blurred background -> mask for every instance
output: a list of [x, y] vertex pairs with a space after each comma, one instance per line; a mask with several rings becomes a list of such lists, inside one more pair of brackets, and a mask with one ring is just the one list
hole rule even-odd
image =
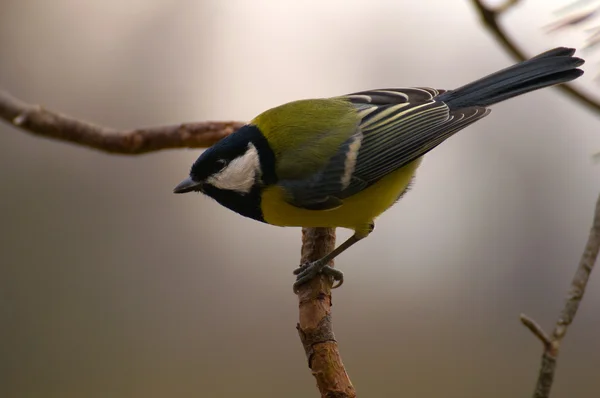
[[[109, 155], [63, 143], [36, 138], [0, 122], [0, 396], [10, 398], [43, 397], [309, 397], [318, 395], [296, 332], [297, 298], [290, 290], [300, 251], [300, 229], [280, 229], [242, 218], [203, 196], [171, 194], [202, 150], [174, 150], [134, 157]], [[334, 293], [334, 328], [348, 372], [361, 397], [518, 397], [530, 396], [538, 371], [542, 345], [518, 322], [519, 313], [527, 313], [549, 330], [556, 319], [586, 240], [600, 184], [600, 168], [590, 157], [600, 150], [599, 117], [552, 88], [497, 105], [490, 116], [447, 141], [426, 157], [411, 193], [378, 220], [375, 234], [339, 258], [337, 263], [346, 273], [346, 284]], [[293, 99], [338, 95], [370, 88], [419, 85], [450, 89], [514, 63], [484, 27], [468, 0], [455, 0], [207, 1], [163, 0], [96, 1], [60, 0], [2, 0], [0, 7], [0, 86], [21, 98], [76, 117], [121, 129], [204, 120], [247, 120], [267, 108]], [[563, 344], [554, 391], [555, 397], [596, 397], [600, 392], [600, 315], [600, 275], [593, 275], [584, 302]], [[513, 38], [531, 55], [558, 45], [582, 46], [578, 34], [545, 34], [542, 27], [557, 18], [553, 11], [570, 1], [527, 0], [502, 17]], [[584, 52], [586, 76], [577, 83], [585, 90], [597, 93], [598, 54]], [[340, 229], [340, 241], [351, 233]]]

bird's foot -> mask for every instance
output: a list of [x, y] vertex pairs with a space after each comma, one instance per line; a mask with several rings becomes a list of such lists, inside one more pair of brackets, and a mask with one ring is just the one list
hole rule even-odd
[[297, 276], [296, 281], [293, 286], [294, 293], [298, 293], [299, 287], [321, 274], [326, 275], [334, 279], [332, 288], [339, 288], [343, 283], [344, 279], [343, 272], [332, 267], [320, 260], [306, 263], [293, 271], [293, 273]]

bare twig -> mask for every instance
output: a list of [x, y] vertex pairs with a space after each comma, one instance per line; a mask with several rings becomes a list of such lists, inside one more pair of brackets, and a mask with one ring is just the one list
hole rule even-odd
[[[208, 147], [242, 126], [242, 122], [204, 122], [121, 131], [95, 125], [53, 112], [44, 109], [38, 106], [28, 104], [0, 90], [0, 118], [17, 127], [39, 136], [65, 141], [110, 153], [133, 155], [171, 148], [196, 147]], [[299, 295], [299, 321], [297, 328], [306, 351], [309, 365], [316, 379], [322, 397], [335, 398], [354, 398], [356, 394], [343, 366], [337, 344], [333, 336], [331, 320], [331, 282], [325, 276], [302, 286]], [[335, 246], [335, 229], [303, 229], [302, 240], [302, 262], [314, 260], [329, 252]]]
[[549, 347], [551, 343], [551, 339], [545, 332], [538, 323], [524, 314], [520, 314], [520, 319], [524, 326], [525, 326], [541, 341], [545, 348]]
[[[337, 343], [332, 330], [331, 313], [332, 300], [331, 295], [332, 281], [325, 275], [301, 286], [298, 293], [300, 318], [297, 328], [308, 359], [308, 365], [316, 379], [322, 398], [356, 398], [356, 393], [342, 362]], [[335, 229], [323, 228], [303, 228], [301, 263], [315, 261], [330, 252], [335, 247]], [[333, 261], [329, 264], [333, 266]]]
[[0, 117], [13, 125], [36, 135], [72, 143], [111, 153], [132, 155], [146, 153], [164, 149], [193, 147], [198, 148], [210, 146], [222, 138], [238, 129], [244, 123], [231, 121], [223, 122], [205, 122], [145, 128], [126, 131], [121, 131], [92, 124], [53, 112], [36, 105], [27, 104], [4, 91], [0, 91]]
[[[523, 61], [529, 58], [521, 48], [511, 39], [500, 25], [498, 19], [501, 15], [512, 7], [519, 3], [519, 0], [508, 0], [503, 4], [496, 8], [491, 8], [485, 5], [482, 0], [472, 0], [473, 4], [478, 11], [485, 25], [502, 45], [508, 53], [512, 55], [517, 61]], [[556, 87], [561, 90], [572, 98], [596, 112], [600, 112], [600, 103], [591, 98], [569, 84], [561, 84]]]
[[566, 301], [557, 321], [551, 336], [544, 332], [537, 323], [525, 315], [521, 315], [521, 321], [533, 334], [541, 340], [544, 345], [544, 352], [533, 398], [548, 398], [549, 396], [556, 368], [556, 364], [561, 341], [566, 334], [568, 326], [572, 323], [584, 295], [589, 278], [597, 259], [600, 248], [600, 195], [597, 201], [592, 225], [588, 240], [568, 292]]

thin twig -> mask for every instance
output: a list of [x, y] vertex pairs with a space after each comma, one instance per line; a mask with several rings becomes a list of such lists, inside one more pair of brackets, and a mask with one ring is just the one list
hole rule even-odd
[[238, 129], [244, 123], [231, 121], [223, 122], [203, 122], [145, 128], [126, 131], [121, 131], [96, 125], [56, 113], [45, 109], [40, 106], [28, 104], [14, 97], [7, 92], [0, 90], [0, 118], [19, 128], [27, 131], [35, 135], [73, 143], [109, 153], [133, 155], [174, 148], [200, 148], [210, 146], [222, 138]]
[[[300, 287], [298, 292], [300, 317], [297, 329], [307, 356], [308, 365], [316, 379], [322, 398], [356, 398], [356, 393], [343, 364], [332, 328], [331, 315], [332, 298], [331, 293], [332, 281], [324, 275]], [[302, 248], [301, 263], [318, 260], [335, 248], [335, 229], [325, 228], [304, 228], [302, 236]], [[333, 261], [329, 265], [333, 266]]]
[[[529, 58], [521, 48], [511, 39], [500, 25], [498, 19], [502, 14], [519, 3], [519, 1], [509, 0], [504, 4], [496, 8], [491, 8], [485, 5], [482, 0], [472, 0], [473, 4], [479, 13], [485, 26], [491, 31], [495, 37], [502, 45], [508, 53], [512, 55], [517, 61], [523, 61]], [[600, 102], [596, 101], [571, 85], [567, 83], [556, 86], [561, 90], [572, 98], [596, 112], [600, 112]]]
[[570, 286], [564, 306], [555, 325], [552, 335], [550, 336], [534, 321], [525, 315], [521, 315], [521, 321], [531, 332], [543, 342], [544, 348], [542, 360], [533, 398], [549, 398], [552, 385], [561, 342], [567, 331], [568, 326], [572, 323], [583, 298], [588, 281], [597, 259], [600, 248], [600, 195], [597, 201], [592, 225], [587, 243]]
[[546, 349], [551, 343], [551, 339], [541, 327], [538, 323], [526, 315], [521, 313], [520, 319], [524, 326], [525, 326], [541, 341]]
[[[121, 131], [95, 125], [50, 111], [24, 102], [5, 92], [0, 90], [0, 118], [12, 125], [35, 135], [72, 143], [110, 153], [133, 155], [171, 148], [192, 147], [196, 148], [207, 147], [238, 129], [244, 123], [238, 122], [204, 122]], [[354, 398], [356, 394], [341, 361], [340, 353], [332, 332], [331, 315], [331, 282], [325, 276], [303, 285], [299, 294], [299, 322], [297, 326], [302, 342], [307, 352], [309, 366], [314, 374], [322, 397], [333, 398]], [[335, 229], [303, 229], [302, 240], [302, 262], [315, 260], [332, 250], [335, 244]]]
[[584, 295], [589, 278], [597, 259], [600, 248], [600, 196], [596, 204], [593, 222], [585, 249], [568, 293], [566, 302], [553, 333], [554, 339], [561, 339], [563, 338], [567, 328], [572, 322], [575, 316]]

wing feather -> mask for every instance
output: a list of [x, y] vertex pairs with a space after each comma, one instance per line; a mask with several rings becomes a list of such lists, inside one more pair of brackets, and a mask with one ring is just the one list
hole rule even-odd
[[331, 158], [324, 168], [307, 179], [282, 181], [281, 184], [290, 195], [289, 201], [296, 206], [313, 209], [326, 209], [336, 207], [343, 203], [343, 199], [355, 194], [375, 183], [388, 174], [418, 159], [455, 133], [470, 124], [486, 116], [491, 111], [483, 107], [471, 107], [455, 110], [450, 108], [443, 102], [435, 100], [437, 96], [446, 91], [420, 87], [362, 91], [342, 97], [354, 105], [361, 119], [357, 131], [341, 145], [337, 153]]

